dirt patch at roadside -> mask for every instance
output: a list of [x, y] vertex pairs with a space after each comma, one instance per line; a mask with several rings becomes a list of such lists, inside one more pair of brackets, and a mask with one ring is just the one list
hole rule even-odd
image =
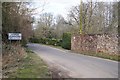
[[50, 67], [51, 75], [52, 73], [52, 78], [59, 78], [57, 79], [62, 78], [69, 78], [71, 77], [67, 74], [69, 73], [63, 70], [61, 70], [56, 67]]
[[71, 78], [69, 75], [69, 71], [66, 70], [62, 68], [58, 65], [51, 62], [45, 61], [45, 62], [48, 66], [51, 73], [52, 77], [53, 80], [62, 80], [62, 78]]

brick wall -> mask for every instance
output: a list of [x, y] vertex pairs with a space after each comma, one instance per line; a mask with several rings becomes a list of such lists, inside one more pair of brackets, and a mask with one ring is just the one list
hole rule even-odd
[[106, 34], [100, 35], [95, 34], [97, 35], [82, 35], [78, 34], [80, 35], [73, 35], [71, 39], [71, 48], [73, 51], [80, 52], [91, 52], [98, 53], [99, 52], [111, 54], [118, 54], [118, 47], [119, 49], [118, 44], [118, 39], [117, 35], [104, 35]]

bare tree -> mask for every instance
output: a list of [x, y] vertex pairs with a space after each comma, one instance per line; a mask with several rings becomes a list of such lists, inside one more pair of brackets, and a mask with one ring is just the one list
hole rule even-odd
[[52, 26], [54, 23], [54, 18], [52, 14], [50, 13], [44, 13], [42, 14], [41, 14], [38, 22], [37, 27], [35, 31], [35, 36], [40, 38], [44, 37], [42, 38], [49, 38], [53, 36], [53, 34], [52, 36], [53, 32], [54, 28], [53, 30]]
[[44, 13], [40, 15], [39, 23], [40, 22], [45, 23], [43, 24], [47, 27], [51, 27], [53, 24], [54, 18], [52, 14], [50, 13]]
[[[117, 14], [118, 16], [117, 11], [118, 13], [117, 5], [117, 1], [116, 3], [110, 2], [111, 3], [99, 2], [91, 2], [93, 1], [90, 2], [82, 3], [82, 12], [80, 12], [80, 8], [79, 6], [81, 5], [78, 5], [78, 7], [75, 6], [71, 8], [70, 13], [69, 11], [68, 17], [70, 18], [72, 25], [74, 22], [74, 27], [76, 27], [79, 31], [80, 23], [81, 21], [82, 23], [82, 32], [85, 34], [98, 34], [111, 33], [116, 31], [117, 23]], [[80, 16], [82, 16], [82, 21], [80, 20]], [[75, 24], [76, 22], [77, 26]], [[78, 25], [78, 29], [77, 27]]]
[[33, 20], [31, 16], [31, 14], [29, 14], [29, 8], [25, 7], [30, 4], [26, 3], [18, 2], [4, 2], [2, 5], [2, 16], [3, 20], [2, 18], [3, 25], [2, 23], [3, 28], [2, 29], [3, 33], [2, 33], [4, 41], [7, 40], [7, 34], [10, 32], [21, 32], [23, 35], [23, 40], [25, 41], [29, 39], [27, 38], [29, 38], [31, 34], [29, 33], [32, 33], [32, 24]]

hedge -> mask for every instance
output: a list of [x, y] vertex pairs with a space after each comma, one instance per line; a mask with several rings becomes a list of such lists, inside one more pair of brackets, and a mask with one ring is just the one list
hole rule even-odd
[[62, 48], [64, 48], [70, 50], [71, 48], [71, 33], [63, 33], [62, 42]]

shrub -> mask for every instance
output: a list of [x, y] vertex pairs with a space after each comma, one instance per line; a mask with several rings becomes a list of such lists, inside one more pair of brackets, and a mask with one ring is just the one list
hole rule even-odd
[[36, 43], [40, 43], [44, 44], [57, 46], [61, 46], [62, 41], [59, 39], [51, 38], [53, 39], [47, 38], [31, 38], [30, 37], [29, 42]]
[[57, 46], [62, 46], [62, 40], [61, 39], [57, 39]]
[[62, 48], [69, 49], [70, 51], [71, 47], [71, 33], [63, 33], [62, 42]]
[[54, 40], [50, 40], [49, 43], [51, 45], [56, 45], [56, 39], [52, 39]]
[[39, 43], [40, 42], [38, 38], [31, 38], [30, 37], [29, 42], [35, 43]]
[[40, 38], [39, 41], [39, 43], [46, 44], [48, 41], [48, 39], [46, 38]]
[[59, 39], [51, 38], [53, 39], [48, 39], [48, 43], [49, 45], [60, 46], [60, 40]]

